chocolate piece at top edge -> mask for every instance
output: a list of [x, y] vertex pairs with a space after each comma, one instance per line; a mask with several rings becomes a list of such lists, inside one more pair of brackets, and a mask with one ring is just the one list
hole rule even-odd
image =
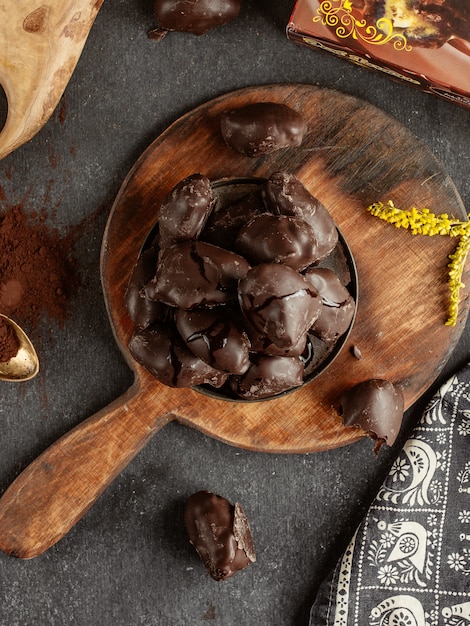
[[[156, 21], [158, 25], [157, 31], [167, 31], [188, 32], [197, 35], [201, 35], [213, 28], [226, 24], [237, 16], [241, 8], [241, 0], [199, 0], [195, 1], [181, 0], [155, 0], [153, 8]], [[160, 34], [159, 40], [164, 35]]]
[[254, 266], [239, 283], [238, 289], [240, 305], [243, 313], [253, 327], [259, 332], [266, 335], [272, 343], [283, 349], [287, 350], [297, 345], [301, 338], [313, 324], [320, 314], [322, 306], [321, 299], [318, 293], [298, 272], [287, 266], [276, 263], [266, 263]]
[[162, 383], [171, 387], [190, 387], [203, 384], [209, 384], [215, 387], [221, 387], [227, 379], [228, 375], [212, 367], [200, 359], [187, 348], [173, 326], [169, 324], [160, 324], [156, 323], [135, 332], [130, 340], [128, 348], [134, 359], [144, 367]]
[[157, 248], [152, 247], [144, 251], [139, 257], [133, 269], [125, 294], [125, 301], [126, 307], [131, 318], [137, 328], [144, 328], [153, 322], [158, 321], [162, 321], [168, 316], [168, 307], [163, 303], [149, 300], [141, 295], [141, 291], [145, 284], [154, 276], [157, 266], [158, 252]]
[[234, 247], [235, 251], [243, 256], [253, 265], [261, 263], [282, 263], [296, 270], [303, 270], [318, 260], [316, 236], [311, 227], [301, 218], [289, 215], [275, 215], [271, 213], [262, 213], [253, 218], [241, 228], [236, 239]]
[[239, 503], [231, 504], [227, 499], [207, 491], [199, 491], [188, 498], [184, 513], [184, 520], [189, 539], [206, 567], [211, 577], [217, 581], [225, 580], [256, 561], [254, 546], [250, 526], [242, 507]]
[[299, 357], [277, 356], [269, 356], [255, 353], [252, 357], [252, 364], [245, 374], [237, 377], [233, 376], [229, 378], [230, 385], [235, 394], [244, 399], [253, 400], [267, 398], [303, 385], [304, 363]]
[[230, 317], [229, 313], [223, 306], [210, 309], [197, 309], [190, 311], [177, 310], [175, 316], [175, 322], [179, 333], [189, 349], [197, 356], [215, 368], [233, 374], [242, 374], [249, 368], [249, 359], [250, 341], [245, 331], [237, 326]]
[[158, 213], [159, 235], [159, 246], [163, 247], [179, 241], [197, 239], [212, 209], [214, 202], [210, 180], [201, 174], [197, 173], [187, 177], [175, 185], [162, 202]]
[[285, 104], [270, 102], [259, 102], [226, 111], [221, 114], [220, 123], [222, 136], [226, 144], [237, 152], [249, 157], [253, 157], [273, 152], [280, 149], [299, 146], [302, 142], [307, 126], [301, 114]]
[[320, 315], [313, 325], [311, 331], [323, 341], [328, 342], [333, 341], [344, 334], [349, 327], [354, 316], [356, 306], [353, 298], [334, 272], [327, 268], [309, 268], [304, 274], [305, 278], [319, 293], [322, 300], [322, 310]]
[[338, 241], [338, 232], [333, 219], [324, 205], [308, 191], [301, 181], [295, 175], [282, 172], [277, 172], [272, 175], [264, 185], [262, 193], [266, 208], [271, 212], [286, 215], [294, 215], [302, 219], [311, 226], [316, 238], [318, 259], [323, 259], [333, 250]]
[[404, 399], [401, 390], [390, 382], [382, 379], [371, 379], [360, 383], [341, 394], [340, 403], [342, 417], [346, 426], [359, 427], [368, 433], [377, 443], [375, 448], [376, 452], [384, 442], [391, 447], [396, 440], [400, 430], [404, 411]]
[[246, 275], [250, 265], [245, 259], [234, 253], [210, 244], [196, 240], [179, 243], [163, 250], [159, 262], [156, 275], [143, 289], [143, 294], [151, 300], [158, 300], [169, 305], [189, 310], [199, 306], [210, 307], [236, 300], [237, 294], [237, 282]]

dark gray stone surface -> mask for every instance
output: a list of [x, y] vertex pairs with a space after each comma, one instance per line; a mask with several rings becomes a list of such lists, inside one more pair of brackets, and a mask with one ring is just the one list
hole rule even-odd
[[[324, 53], [303, 48], [285, 39], [284, 30], [294, 3], [286, 0], [245, 0], [239, 19], [202, 37], [173, 34], [158, 43], [148, 40], [146, 33], [153, 23], [149, 1], [109, 0], [104, 3], [59, 108], [44, 128], [28, 143], [0, 162], [0, 182], [8, 205], [22, 202], [28, 211], [48, 208], [51, 223], [60, 229], [82, 223], [82, 235], [75, 247], [82, 281], [63, 329], [45, 322], [37, 340], [42, 369], [39, 378], [22, 385], [0, 384], [0, 487], [1, 493], [25, 466], [60, 435], [120, 395], [131, 384], [131, 376], [115, 344], [108, 322], [99, 281], [99, 250], [107, 215], [123, 178], [144, 148], [175, 119], [210, 98], [244, 86], [281, 82], [318, 83], [366, 99], [394, 116], [428, 145], [449, 172], [465, 204], [470, 207], [469, 150], [470, 112]], [[288, 626], [307, 624], [309, 607], [318, 585], [349, 540], [395, 456], [397, 449], [384, 449], [376, 459], [369, 440], [335, 451], [304, 455], [271, 455], [238, 450], [173, 422], [160, 431], [71, 532], [47, 553], [30, 561], [20, 561], [0, 553], [0, 624], [7, 626], [44, 625], [106, 626], [253, 625]], [[185, 497], [204, 487], [244, 505], [254, 532], [259, 562], [223, 584], [209, 578], [186, 538], [181, 518]], [[442, 374], [419, 404], [409, 412], [398, 446], [437, 384], [467, 361], [470, 353], [469, 336], [466, 331]]]

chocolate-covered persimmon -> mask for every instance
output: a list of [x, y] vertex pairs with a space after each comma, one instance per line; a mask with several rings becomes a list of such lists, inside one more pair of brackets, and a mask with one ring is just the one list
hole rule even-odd
[[256, 561], [254, 545], [250, 526], [244, 510], [239, 503], [232, 504], [225, 498], [205, 490], [193, 494], [187, 500], [184, 513], [184, 520], [189, 539], [213, 579], [217, 581], [226, 580]]
[[254, 328], [267, 337], [280, 348], [287, 350], [295, 346], [311, 327], [320, 314], [322, 305], [318, 292], [306, 281], [304, 277], [290, 267], [275, 263], [265, 263], [256, 266], [249, 270], [244, 279], [239, 282], [239, 295], [240, 305], [243, 313]]
[[340, 411], [345, 425], [362, 429], [376, 441], [376, 452], [384, 442], [390, 446], [395, 443], [401, 427], [404, 410], [404, 400], [402, 392], [398, 386], [384, 379], [370, 379], [357, 384], [351, 388], [343, 391], [340, 398]]
[[155, 0], [153, 6], [154, 14], [157, 24], [156, 28], [152, 29], [148, 34], [151, 39], [160, 40], [170, 31], [193, 33], [199, 36], [216, 27], [226, 24], [239, 14], [242, 4], [242, 0]]
[[305, 120], [299, 112], [284, 104], [272, 102], [257, 102], [222, 112], [220, 120], [221, 134], [226, 144], [234, 150], [246, 156], [251, 157], [268, 154], [281, 149], [300, 146], [303, 140], [307, 127]]
[[310, 192], [295, 175], [284, 172], [275, 172], [268, 180], [263, 188], [263, 196], [266, 207], [274, 214], [293, 215], [301, 218], [312, 228], [316, 235], [318, 259], [323, 259], [331, 253], [338, 241], [338, 232], [333, 219], [324, 205], [316, 198]]

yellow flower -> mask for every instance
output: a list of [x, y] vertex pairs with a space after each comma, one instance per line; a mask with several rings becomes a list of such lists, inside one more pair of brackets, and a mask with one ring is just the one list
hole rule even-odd
[[398, 228], [405, 228], [410, 230], [413, 235], [424, 235], [428, 236], [445, 235], [452, 237], [460, 237], [459, 243], [454, 253], [449, 256], [450, 261], [448, 268], [450, 296], [449, 313], [446, 325], [456, 326], [460, 299], [460, 289], [465, 286], [462, 282], [462, 277], [467, 257], [470, 251], [470, 221], [464, 222], [451, 218], [445, 213], [437, 215], [426, 208], [419, 209], [414, 207], [407, 211], [397, 208], [390, 199], [386, 204], [379, 202], [374, 203], [367, 208], [370, 213], [391, 224]]

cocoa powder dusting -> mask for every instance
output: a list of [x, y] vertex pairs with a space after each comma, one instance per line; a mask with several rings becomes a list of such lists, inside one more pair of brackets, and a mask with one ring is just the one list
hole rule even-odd
[[17, 355], [20, 345], [19, 340], [14, 330], [4, 319], [0, 317], [0, 362], [7, 362]]
[[57, 230], [48, 228], [44, 216], [28, 216], [20, 205], [7, 208], [0, 218], [0, 312], [13, 318], [20, 324], [30, 328], [36, 327], [41, 319], [46, 316], [55, 320], [61, 325], [66, 318], [68, 301], [77, 283], [77, 278], [71, 253], [72, 242], [69, 237], [61, 237]]

